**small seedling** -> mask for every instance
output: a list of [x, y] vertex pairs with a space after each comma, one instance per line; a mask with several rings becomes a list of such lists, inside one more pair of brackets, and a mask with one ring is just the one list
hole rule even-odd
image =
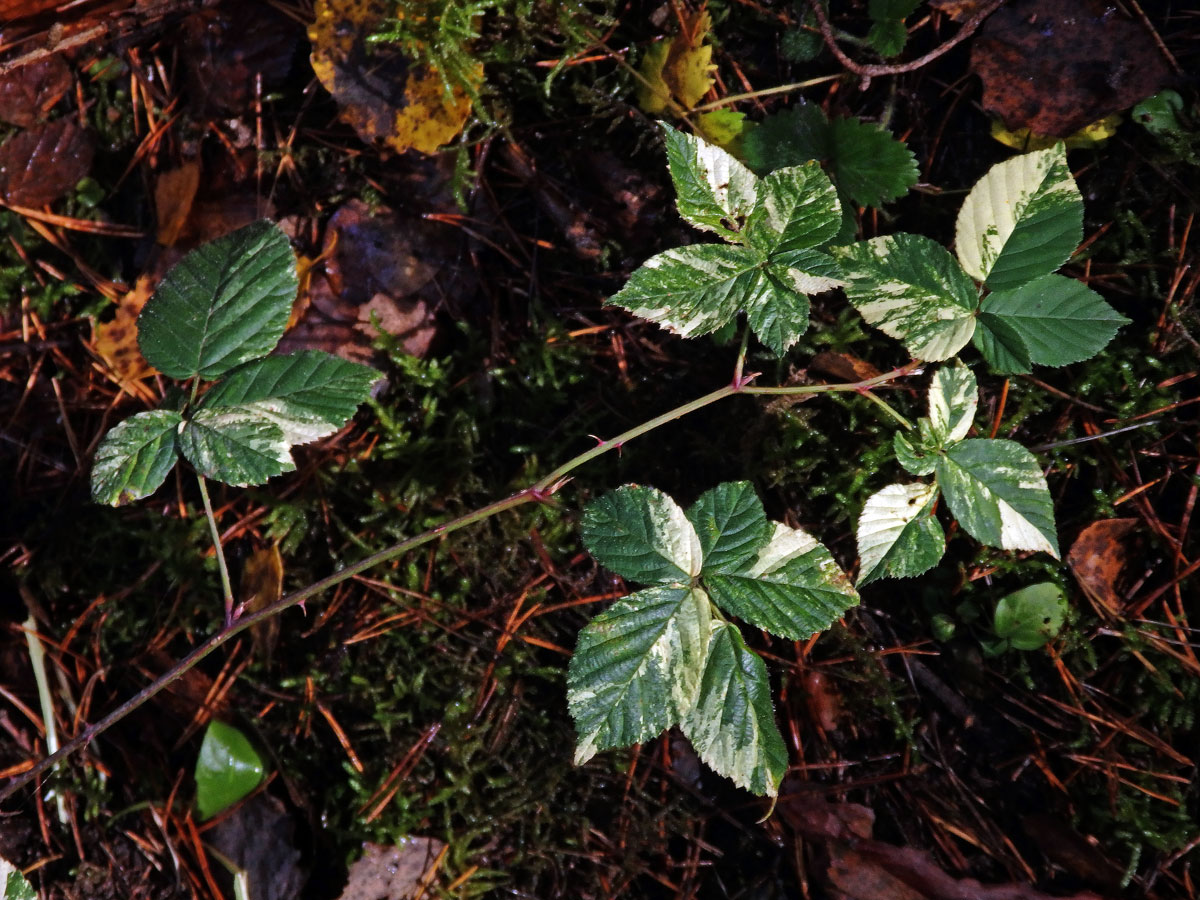
[[235, 727], [214, 720], [209, 723], [203, 739], [194, 774], [196, 785], [196, 805], [201, 820], [207, 820], [233, 806], [257, 788], [263, 782], [264, 768], [262, 759], [243, 733]]
[[990, 654], [998, 654], [1008, 649], [1027, 650], [1038, 650], [1057, 636], [1065, 622], [1069, 607], [1061, 589], [1053, 582], [1044, 582], [1027, 587], [1007, 595], [998, 602], [994, 615], [993, 630], [997, 640], [984, 643], [984, 650]]

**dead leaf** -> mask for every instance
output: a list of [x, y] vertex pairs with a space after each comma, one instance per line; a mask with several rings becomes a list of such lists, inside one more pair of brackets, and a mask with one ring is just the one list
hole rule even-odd
[[1101, 0], [1016, 0], [990, 16], [973, 43], [970, 67], [984, 81], [983, 110], [1002, 119], [1010, 131], [1026, 128], [1039, 135], [1066, 137], [1082, 127], [1128, 107], [1158, 91], [1168, 80], [1170, 71], [1151, 37], [1141, 25], [1116, 14], [1112, 5]]
[[295, 22], [270, 3], [226, 3], [215, 9], [205, 10], [188, 17], [183, 24], [186, 41], [182, 55], [187, 67], [189, 94], [198, 112], [222, 112], [234, 115], [243, 115], [254, 106], [259, 78], [264, 93], [285, 82], [291, 70], [295, 48], [300, 40], [300, 32]]
[[1085, 592], [1102, 613], [1117, 615], [1122, 610], [1123, 600], [1117, 586], [1128, 560], [1130, 545], [1129, 535], [1140, 524], [1136, 517], [1095, 521], [1086, 527], [1072, 545], [1067, 558], [1068, 565]]
[[[1060, 138], [1035, 134], [1027, 127], [1012, 131], [1004, 127], [1003, 122], [998, 119], [993, 119], [991, 127], [991, 136], [998, 141], [1021, 152], [1030, 152], [1047, 149], [1059, 142]], [[1062, 140], [1067, 150], [1101, 145], [1115, 134], [1122, 119], [1121, 114], [1113, 113], [1082, 128]]]
[[363, 856], [350, 866], [348, 882], [338, 900], [411, 900], [416, 897], [428, 895], [446, 850], [446, 843], [433, 838], [407, 837], [392, 847], [365, 842]]
[[970, 18], [984, 6], [990, 0], [929, 0], [929, 7], [945, 14], [954, 22], [961, 22]]
[[54, 55], [18, 68], [0, 77], [0, 119], [11, 124], [27, 128], [45, 116], [54, 105], [72, 86], [71, 71], [60, 55]]
[[694, 108], [713, 86], [712, 46], [706, 43], [711, 29], [711, 18], [706, 9], [698, 12], [684, 15], [680, 34], [667, 41], [659, 42], [648, 49], [639, 68], [644, 81], [638, 88], [638, 105], [645, 112], [655, 114], [665, 111], [673, 100], [686, 111]]
[[839, 846], [831, 848], [829, 868], [826, 874], [833, 888], [838, 892], [834, 897], [838, 900], [878, 900], [883, 897], [892, 900], [927, 900], [926, 896], [905, 884], [901, 879], [893, 875], [853, 849]]
[[[376, 45], [369, 50], [365, 40], [382, 20], [387, 7], [379, 0], [316, 0], [315, 20], [307, 32], [313, 47], [311, 57], [314, 72], [339, 105], [341, 115], [366, 142], [381, 141], [401, 154], [411, 148], [430, 155], [461, 132], [471, 112], [471, 97], [461, 84], [448, 91], [440, 73], [425, 65], [416, 65], [387, 45]], [[482, 84], [483, 70], [480, 64], [473, 76], [473, 88]]]
[[866, 361], [850, 354], [832, 351], [822, 351], [815, 355], [809, 363], [809, 368], [818, 372], [846, 382], [853, 382], [866, 380], [881, 375], [880, 371]]
[[[224, 816], [205, 833], [205, 840], [211, 847], [246, 873], [248, 885], [248, 900], [297, 900], [305, 884], [305, 876], [300, 867], [301, 855], [295, 844], [294, 824], [282, 802], [269, 794], [260, 792], [241, 803], [230, 813]], [[213, 872], [221, 877], [224, 871], [221, 865], [212, 865]]]
[[93, 324], [93, 343], [95, 352], [105, 363], [119, 385], [128, 389], [132, 389], [133, 383], [158, 373], [143, 357], [137, 343], [137, 319], [143, 307], [153, 292], [154, 279], [144, 275], [138, 278], [133, 288], [120, 298], [114, 318], [108, 322]]
[[196, 159], [184, 163], [181, 167], [160, 173], [155, 183], [154, 199], [158, 225], [157, 242], [165, 246], [174, 246], [182, 233], [192, 209], [200, 181], [200, 163]]
[[813, 670], [806, 673], [803, 680], [803, 686], [806, 703], [811, 718], [825, 732], [836, 731], [842, 711], [838, 695], [832, 687], [823, 673]]
[[74, 119], [62, 118], [18, 133], [0, 145], [0, 194], [5, 202], [18, 206], [40, 208], [68, 193], [90, 171], [94, 147], [91, 137]]
[[[245, 614], [257, 612], [278, 601], [282, 597], [283, 561], [277, 544], [273, 543], [253, 552], [246, 561], [242, 573], [239, 596]], [[269, 665], [279, 637], [279, 617], [274, 616], [250, 628], [255, 654]]]

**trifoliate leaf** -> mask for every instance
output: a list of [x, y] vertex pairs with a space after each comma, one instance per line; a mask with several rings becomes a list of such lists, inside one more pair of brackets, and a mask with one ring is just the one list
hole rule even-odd
[[995, 610], [993, 629], [997, 637], [1008, 642], [1012, 648], [1020, 650], [1038, 650], [1059, 634], [1070, 608], [1061, 589], [1055, 583], [1047, 582], [1033, 585], [1009, 594], [1000, 600]]
[[760, 499], [748, 481], [723, 483], [701, 495], [685, 514], [699, 537], [703, 558], [702, 575], [735, 571], [754, 557], [771, 536], [774, 528], [767, 519]]
[[833, 249], [841, 264], [848, 298], [868, 323], [903, 342], [915, 358], [932, 361], [947, 359], [954, 355], [969, 341], [974, 330], [977, 293], [974, 285], [946, 250], [930, 239], [917, 235], [901, 233]]
[[669, 497], [656, 489], [633, 485], [627, 485], [608, 493], [587, 505], [582, 524], [582, 540], [599, 562], [623, 577], [643, 583], [687, 582], [702, 570], [702, 545], [694, 527], [680, 507]]
[[1030, 372], [1032, 364], [1028, 350], [1021, 336], [1012, 325], [1001, 317], [988, 313], [981, 313], [977, 316], [976, 329], [971, 340], [994, 371], [1001, 374], [1022, 374]]
[[599, 615], [582, 630], [568, 669], [568, 704], [577, 729], [576, 764], [583, 764], [599, 750], [626, 746], [651, 738], [680, 721], [696, 701], [708, 652], [711, 630], [710, 605], [703, 591], [683, 586], [650, 588], [623, 598]]
[[272, 222], [259, 221], [191, 251], [168, 272], [138, 318], [138, 341], [145, 359], [162, 373], [177, 380], [197, 376], [213, 379], [242, 363], [266, 355], [276, 346], [284, 331], [298, 287], [295, 259], [286, 235]]
[[703, 582], [717, 606], [749, 623], [779, 636], [800, 640], [826, 629], [860, 600], [848, 577], [839, 567], [825, 547], [804, 531], [776, 523], [771, 539], [756, 555], [736, 572], [704, 575]]
[[214, 719], [209, 724], [204, 737], [195, 770], [197, 808], [201, 820], [206, 820], [231, 807], [258, 787], [264, 777], [264, 766], [261, 757], [241, 731]]
[[747, 648], [737, 628], [729, 624], [714, 625], [698, 699], [694, 707], [683, 719], [682, 728], [703, 761], [739, 786], [758, 794], [777, 795], [780, 782], [787, 767], [787, 750], [775, 723], [766, 668], [761, 658]]
[[634, 272], [622, 290], [606, 301], [606, 305], [618, 305], [636, 315], [657, 323], [687, 338], [715, 331], [736, 315], [739, 310], [752, 308], [765, 300], [774, 287], [766, 281], [762, 267], [766, 261], [761, 254], [749, 248], [712, 244], [703, 244], [676, 248], [653, 256]]
[[122, 422], [107, 433], [96, 451], [91, 477], [91, 489], [94, 502], [117, 506], [148, 496], [160, 486], [176, 462], [178, 452], [177, 435], [182, 418], [178, 413], [167, 410], [155, 410], [136, 414]]
[[204, 396], [200, 408], [241, 407], [279, 425], [289, 446], [307, 443], [336, 432], [353, 416], [359, 405], [369, 397], [371, 386], [382, 376], [377, 370], [318, 351], [305, 351], [292, 355], [273, 356], [247, 363], [229, 373]]
[[1059, 554], [1054, 521], [1053, 504], [1045, 479], [1033, 454], [1017, 443], [1006, 440], [969, 439], [954, 445], [937, 458], [937, 480], [951, 511], [966, 531], [985, 544], [1007, 550], [1045, 551], [1057, 558]]
[[969, 368], [959, 360], [953, 365], [943, 366], [934, 374], [929, 391], [929, 417], [933, 434], [939, 441], [939, 445], [944, 447], [964, 439], [973, 424], [978, 402], [978, 390], [975, 377]]
[[676, 192], [677, 207], [681, 215], [697, 228], [717, 233], [723, 237], [740, 241], [740, 232], [755, 203], [758, 178], [728, 152], [695, 136], [685, 134], [661, 122], [665, 138], [669, 169]]
[[838, 231], [841, 220], [841, 208], [834, 187], [818, 164], [809, 164], [776, 170], [757, 183], [757, 200], [746, 224], [745, 237], [750, 244], [768, 254], [815, 248], [832, 238]]
[[230, 485], [241, 486], [261, 484], [276, 475], [296, 469], [289, 451], [291, 445], [280, 427], [272, 421], [251, 410], [237, 407], [217, 407], [198, 410], [191, 420], [187, 421], [179, 435], [179, 446], [184, 456], [201, 475]]
[[1051, 149], [1024, 154], [996, 165], [973, 187], [959, 213], [956, 226], [956, 252], [965, 272], [992, 290], [1010, 290], [1055, 270], [1069, 258], [1082, 238], [1083, 200], [1069, 169], [1064, 148], [1060, 144]]
[[837, 117], [830, 122], [818, 106], [809, 104], [795, 107], [766, 117], [745, 139], [743, 146], [747, 163], [754, 171], [762, 175], [781, 168], [800, 165], [810, 160], [818, 160], [826, 166], [839, 190], [847, 194], [857, 206], [878, 206], [902, 196], [918, 181], [919, 175], [914, 156], [905, 145], [879, 126], [854, 118]]
[[921, 574], [937, 564], [946, 549], [943, 528], [931, 512], [938, 490], [936, 484], [915, 483], [890, 485], [871, 496], [866, 503], [857, 527], [857, 539], [860, 561], [860, 573], [856, 583], [859, 588], [882, 577], [911, 577]]
[[983, 314], [998, 317], [1019, 335], [1033, 363], [1051, 366], [1062, 366], [1091, 358], [1107, 345], [1120, 325], [1130, 321], [1114, 311], [1097, 293], [1076, 280], [1052, 274], [1043, 276], [1012, 290], [995, 292], [984, 298], [981, 308]]

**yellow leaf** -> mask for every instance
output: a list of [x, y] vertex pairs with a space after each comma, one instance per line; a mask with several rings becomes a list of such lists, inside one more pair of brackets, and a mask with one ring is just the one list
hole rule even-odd
[[741, 145], [746, 126], [744, 113], [726, 109], [720, 109], [700, 114], [696, 120], [696, 129], [699, 135], [709, 142], [715, 144], [736, 156], [741, 156]]
[[1113, 113], [1082, 128], [1064, 139], [1033, 133], [1028, 127], [1012, 131], [1006, 128], [1000, 119], [992, 120], [991, 136], [1008, 147], [1024, 152], [1030, 152], [1048, 149], [1060, 141], [1064, 142], [1067, 149], [1077, 149], [1101, 144], [1115, 134], [1121, 121], [1120, 113]]
[[116, 382], [127, 389], [132, 389], [134, 383], [141, 379], [157, 374], [141, 354], [137, 341], [137, 320], [141, 310], [153, 292], [151, 279], [144, 275], [139, 277], [133, 289], [120, 298], [114, 318], [109, 322], [94, 324], [93, 329], [94, 350], [107, 366]]
[[[448, 91], [440, 73], [428, 66], [415, 64], [384, 45], [367, 46], [366, 39], [383, 20], [387, 7], [381, 0], [316, 0], [314, 21], [307, 31], [312, 45], [311, 62], [319, 80], [337, 101], [341, 115], [366, 142], [381, 141], [401, 153], [411, 148], [429, 155], [454, 138], [462, 130], [472, 109], [469, 91], [458, 85]], [[481, 63], [471, 74], [471, 89], [482, 84], [483, 70]]]
[[714, 85], [711, 45], [706, 44], [711, 28], [711, 18], [706, 10], [684, 16], [681, 33], [670, 40], [653, 45], [644, 56], [639, 70], [646, 83], [638, 87], [638, 104], [645, 112], [653, 114], [663, 112], [672, 100], [684, 109], [689, 110], [696, 106]]

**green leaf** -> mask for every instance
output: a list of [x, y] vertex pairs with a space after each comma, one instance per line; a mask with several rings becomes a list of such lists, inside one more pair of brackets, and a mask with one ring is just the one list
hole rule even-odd
[[914, 446], [903, 432], [896, 431], [893, 436], [893, 450], [900, 465], [912, 474], [920, 476], [927, 475], [933, 472], [936, 467], [936, 458], [924, 445]]
[[724, 483], [702, 494], [686, 513], [699, 538], [703, 562], [701, 575], [736, 571], [744, 564], [755, 557], [760, 549], [770, 538], [774, 528], [767, 519], [760, 499], [748, 481]]
[[867, 10], [874, 23], [867, 36], [868, 43], [882, 56], [889, 57], [899, 54], [907, 41], [907, 33], [904, 20], [911, 15], [919, 4], [921, 0], [871, 0]]
[[705, 575], [703, 581], [717, 605], [751, 624], [778, 636], [801, 640], [826, 629], [860, 599], [847, 576], [838, 566], [827, 549], [804, 531], [776, 523], [770, 541], [736, 572]]
[[993, 370], [1001, 374], [1024, 374], [1030, 372], [1032, 363], [1028, 349], [1020, 335], [1012, 325], [1000, 317], [990, 313], [980, 313], [977, 318], [977, 326], [972, 341]]
[[755, 206], [746, 222], [745, 237], [750, 244], [768, 254], [814, 248], [831, 239], [838, 231], [841, 221], [841, 207], [832, 183], [818, 164], [811, 163], [776, 170], [758, 182]]
[[905, 194], [919, 179], [915, 158], [905, 145], [879, 126], [853, 118], [835, 118], [831, 123], [818, 106], [810, 104], [794, 107], [766, 117], [744, 140], [744, 149], [748, 166], [761, 174], [815, 160], [824, 162], [839, 190], [845, 192], [857, 205], [878, 206]]
[[757, 305], [747, 311], [747, 323], [762, 343], [778, 356], [783, 356], [807, 329], [809, 323], [810, 303], [806, 294], [789, 288], [791, 277], [789, 271], [771, 268], [766, 273], [767, 283], [774, 289], [760, 297]]
[[582, 630], [568, 669], [568, 704], [576, 725], [578, 740], [575, 763], [583, 764], [599, 750], [625, 746], [651, 738], [682, 719], [697, 698], [711, 634], [711, 609], [703, 591], [686, 587], [655, 587], [627, 596], [596, 617]]
[[918, 235], [900, 233], [833, 249], [841, 262], [847, 297], [867, 322], [892, 337], [902, 340], [915, 358], [936, 361], [952, 357], [969, 341], [975, 328], [976, 288], [948, 252], [934, 241]]
[[626, 484], [589, 504], [585, 510], [581, 529], [583, 542], [599, 562], [623, 577], [643, 583], [687, 582], [702, 570], [702, 545], [695, 529], [681, 508], [669, 497], [656, 489]]
[[999, 601], [995, 611], [993, 629], [997, 637], [1008, 642], [1011, 647], [1021, 650], [1038, 650], [1058, 634], [1064, 624], [1069, 607], [1062, 590], [1054, 583], [1046, 582], [1030, 586], [1007, 595]]
[[20, 870], [6, 858], [0, 856], [0, 900], [38, 900], [37, 892], [24, 876]]
[[138, 343], [146, 360], [168, 377], [183, 379], [199, 375], [210, 380], [242, 363], [269, 354], [283, 334], [298, 287], [295, 259], [286, 236], [275, 224], [264, 220], [256, 222], [188, 253], [164, 278], [138, 319]]
[[728, 624], [714, 625], [697, 701], [682, 722], [682, 728], [703, 761], [739, 786], [761, 795], [775, 796], [787, 767], [787, 749], [775, 724], [766, 668], [761, 658], [747, 648], [737, 628]]
[[685, 134], [664, 123], [660, 123], [665, 136], [669, 169], [677, 194], [676, 203], [680, 214], [697, 228], [716, 233], [728, 239], [741, 241], [740, 230], [755, 204], [757, 177], [730, 153], [697, 137]]
[[605, 305], [619, 305], [635, 315], [657, 323], [686, 338], [716, 331], [740, 311], [766, 301], [767, 295], [775, 289], [763, 275], [764, 256], [749, 248], [712, 244], [704, 244], [676, 248], [653, 256], [634, 272], [622, 290], [606, 301]]
[[137, 414], [123, 421], [107, 433], [96, 451], [91, 478], [91, 492], [95, 502], [116, 506], [148, 496], [160, 486], [175, 463], [177, 456], [177, 436], [182, 417], [177, 413], [167, 410], [155, 410]]
[[296, 469], [289, 451], [290, 444], [279, 426], [251, 410], [234, 407], [216, 407], [199, 410], [191, 420], [186, 422], [179, 436], [180, 448], [185, 457], [199, 473], [208, 478], [237, 486], [265, 483], [270, 477]]
[[371, 387], [382, 375], [374, 369], [320, 351], [310, 350], [291, 355], [273, 356], [249, 362], [230, 372], [203, 397], [200, 408], [239, 407], [279, 425], [289, 446], [307, 443], [336, 432], [353, 416], [359, 405], [369, 397]]
[[260, 785], [264, 776], [263, 760], [242, 732], [232, 726], [214, 720], [209, 723], [202, 743], [195, 771], [197, 809], [202, 820], [207, 820], [234, 805]]
[[1010, 290], [1057, 269], [1069, 258], [1082, 239], [1083, 200], [1069, 169], [1064, 146], [1059, 144], [1052, 148], [1018, 156], [996, 165], [972, 188], [958, 215], [956, 227], [956, 250], [964, 271], [993, 290]]
[[1009, 550], [1045, 551], [1057, 558], [1059, 554], [1055, 529], [1052, 500], [1045, 479], [1033, 454], [1017, 443], [1006, 440], [969, 439], [950, 447], [938, 460], [936, 469], [938, 482], [953, 514], [966, 530], [984, 544]]
[[944, 447], [957, 442], [965, 438], [973, 423], [977, 408], [978, 392], [976, 380], [970, 369], [959, 360], [952, 366], [943, 366], [934, 374], [929, 391], [929, 417], [933, 433], [939, 441], [938, 447]]
[[890, 485], [868, 498], [858, 523], [857, 538], [860, 561], [859, 587], [883, 577], [912, 577], [921, 574], [937, 564], [946, 549], [943, 528], [931, 512], [938, 490], [936, 484], [915, 483]]
[[1051, 366], [1061, 366], [1089, 359], [1101, 351], [1114, 336], [1118, 327], [1130, 321], [1117, 313], [1095, 292], [1077, 280], [1051, 274], [1043, 276], [1012, 290], [995, 292], [985, 297], [981, 306], [982, 313], [999, 318], [1019, 335], [1033, 363]]

